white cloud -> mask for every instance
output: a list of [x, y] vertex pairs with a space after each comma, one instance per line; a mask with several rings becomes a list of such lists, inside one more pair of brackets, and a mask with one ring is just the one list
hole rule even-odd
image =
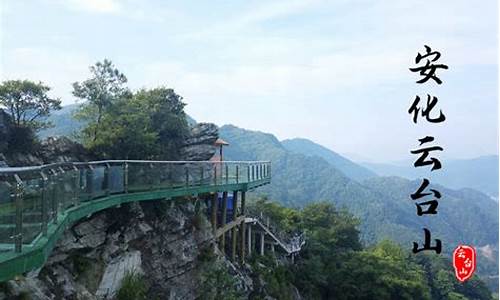
[[0, 80], [28, 79], [34, 81], [42, 81], [53, 89], [49, 93], [55, 97], [60, 97], [65, 105], [75, 102], [70, 92], [72, 91], [71, 83], [77, 81], [82, 80], [88, 77], [88, 68], [93, 62], [88, 56], [78, 53], [72, 53], [51, 48], [37, 47], [31, 48], [16, 48], [6, 51], [2, 58], [2, 71], [0, 74]]

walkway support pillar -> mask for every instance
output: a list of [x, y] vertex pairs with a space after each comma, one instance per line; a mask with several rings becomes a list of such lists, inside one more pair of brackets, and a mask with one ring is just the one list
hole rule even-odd
[[236, 261], [236, 257], [237, 239], [237, 226], [234, 226], [232, 229], [231, 237], [232, 237], [231, 257], [231, 259], [234, 263]]
[[217, 192], [215, 192], [211, 200], [211, 223], [214, 235], [215, 235], [217, 228], [217, 204], [218, 196]]
[[240, 260], [243, 265], [245, 262], [245, 246], [246, 248], [245, 241], [246, 241], [245, 236], [245, 229], [246, 225], [244, 220], [242, 220], [240, 227]]
[[[225, 226], [227, 222], [226, 223], [227, 215], [227, 198], [228, 192], [226, 191], [224, 191], [222, 197], [222, 207], [221, 226]], [[220, 247], [223, 252], [225, 251], [225, 233], [222, 233], [220, 240]]]
[[[245, 240], [246, 242], [245, 235], [245, 221], [244, 219], [241, 223], [240, 228], [240, 260], [242, 264], [245, 262]], [[245, 216], [245, 195], [246, 197], [245, 191], [241, 191], [241, 216]]]
[[234, 191], [233, 193], [232, 208], [232, 221], [236, 220], [236, 218], [238, 214], [238, 191]]
[[245, 207], [246, 193], [247, 192], [243, 191], [241, 193], [241, 211], [240, 215], [245, 216], [246, 210], [245, 212]]
[[260, 255], [264, 255], [264, 248], [265, 234], [266, 233], [262, 232], [260, 234]]
[[[234, 263], [236, 260], [236, 256], [237, 236], [237, 230], [236, 226], [232, 228], [231, 239], [232, 244], [231, 251], [231, 259]], [[238, 203], [237, 199], [238, 195], [238, 191], [234, 191], [233, 193], [232, 210], [232, 221], [236, 220], [237, 214], [237, 203]]]
[[248, 241], [247, 240], [248, 246], [247, 244], [248, 248], [248, 255], [251, 255], [252, 249], [252, 226], [250, 223], [248, 226], [247, 232], [248, 231], [247, 233]]

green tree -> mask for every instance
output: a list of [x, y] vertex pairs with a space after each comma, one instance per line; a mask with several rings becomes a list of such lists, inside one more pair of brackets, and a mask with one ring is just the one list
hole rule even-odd
[[104, 157], [116, 159], [145, 159], [152, 158], [152, 155], [158, 153], [158, 144], [157, 146], [158, 135], [152, 127], [150, 115], [142, 103], [133, 98], [121, 98], [102, 116], [100, 121], [102, 128], [96, 139], [89, 145], [90, 149]]
[[36, 143], [36, 132], [51, 125], [46, 119], [52, 110], [57, 110], [61, 109], [61, 102], [59, 99], [50, 97], [46, 94], [50, 91], [50, 88], [41, 82], [37, 83], [27, 80], [8, 80], [0, 83], [0, 106], [9, 116], [9, 122], [12, 126], [11, 131], [8, 135], [7, 139], [7, 152], [30, 152], [34, 147]]
[[52, 110], [57, 110], [61, 109], [61, 101], [56, 98], [52, 98], [47, 95], [51, 88], [41, 82], [37, 83], [27, 80], [10, 80], [0, 83], [0, 104], [9, 115], [12, 121], [16, 127], [25, 127], [36, 131], [51, 125], [43, 118], [48, 116]]
[[77, 119], [88, 122], [87, 126], [83, 131], [83, 138], [87, 145], [94, 142], [98, 139], [102, 125], [102, 119], [107, 112], [117, 100], [129, 93], [127, 88], [123, 85], [127, 82], [126, 76], [116, 68], [110, 60], [104, 59], [104, 62], [98, 62], [94, 65], [90, 67], [92, 77], [80, 83], [78, 82], [73, 83], [73, 95], [81, 99], [87, 100], [82, 105], [80, 109], [76, 114]]
[[144, 111], [146, 111], [150, 119], [151, 128], [156, 134], [158, 138], [158, 145], [156, 158], [164, 160], [173, 160], [178, 159], [178, 150], [182, 145], [188, 133], [188, 125], [185, 112], [184, 111], [185, 103], [182, 102], [182, 97], [175, 93], [173, 89], [162, 87], [147, 90], [143, 89], [134, 94], [134, 100], [139, 103]]

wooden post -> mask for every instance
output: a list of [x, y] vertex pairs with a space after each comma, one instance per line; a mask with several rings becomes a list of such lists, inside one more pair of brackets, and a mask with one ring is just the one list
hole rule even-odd
[[[226, 191], [223, 192], [222, 201], [222, 215], [221, 219], [222, 219], [221, 225], [222, 227], [226, 225], [227, 211], [227, 196], [228, 192]], [[220, 247], [223, 252], [225, 251], [225, 233], [222, 233], [220, 240]]]
[[217, 204], [218, 196], [217, 192], [215, 192], [211, 200], [211, 222], [214, 235], [215, 235], [217, 228]]

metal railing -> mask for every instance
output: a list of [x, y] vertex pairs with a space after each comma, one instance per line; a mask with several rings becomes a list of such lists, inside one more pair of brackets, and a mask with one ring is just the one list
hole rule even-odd
[[250, 183], [264, 181], [271, 177], [270, 161], [226, 161], [222, 162], [202, 161], [151, 161], [129, 160], [107, 160], [107, 161], [60, 163], [31, 167], [0, 168], [0, 253], [7, 251], [21, 252], [23, 245], [34, 243], [40, 236], [47, 236], [48, 225], [56, 224], [62, 215], [68, 210], [111, 195], [163, 190]]
[[249, 208], [248, 211], [247, 216], [252, 218], [256, 220], [277, 238], [286, 248], [286, 249], [290, 254], [299, 252], [306, 243], [305, 232], [287, 232], [281, 229], [279, 225], [272, 221], [270, 217], [265, 216], [263, 212], [257, 212], [254, 208]]

